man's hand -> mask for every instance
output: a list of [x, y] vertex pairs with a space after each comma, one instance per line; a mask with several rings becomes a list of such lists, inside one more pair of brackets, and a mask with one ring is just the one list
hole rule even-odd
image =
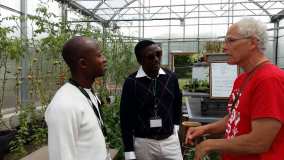
[[213, 142], [213, 140], [209, 140], [211, 139], [207, 140], [206, 140], [202, 142], [195, 147], [195, 155], [194, 160], [202, 160], [204, 156], [205, 156], [209, 153], [211, 152], [211, 147], [210, 147]]
[[185, 144], [189, 144], [193, 145], [193, 139], [197, 138], [205, 134], [206, 133], [206, 129], [205, 126], [201, 126], [197, 127], [190, 127], [187, 131], [186, 137], [185, 140]]

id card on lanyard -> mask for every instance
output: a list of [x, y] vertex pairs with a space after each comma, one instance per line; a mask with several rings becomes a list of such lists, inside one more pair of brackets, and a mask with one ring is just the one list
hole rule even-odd
[[153, 112], [154, 110], [154, 116], [150, 118], [150, 128], [162, 127], [162, 119], [159, 115], [158, 117], [158, 102], [159, 104], [158, 99], [156, 94], [157, 90], [157, 79], [155, 78], [156, 79], [152, 79], [153, 83], [152, 91], [154, 98], [154, 107]]
[[151, 118], [150, 121], [150, 126], [151, 128], [162, 127], [162, 119], [159, 117], [158, 116], [155, 120], [155, 118]]

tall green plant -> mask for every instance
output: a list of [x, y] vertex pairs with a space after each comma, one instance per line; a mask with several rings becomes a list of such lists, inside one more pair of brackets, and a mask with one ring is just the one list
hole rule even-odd
[[10, 61], [14, 61], [18, 62], [22, 55], [22, 53], [24, 49], [23, 45], [23, 41], [17, 37], [11, 36], [11, 34], [14, 30], [14, 27], [2, 27], [0, 24], [0, 40], [1, 38], [0, 45], [0, 71], [2, 72], [1, 76], [2, 83], [1, 87], [0, 107], [0, 119], [2, 116], [2, 111], [4, 103], [5, 94], [6, 88], [7, 77], [8, 71], [10, 74], [8, 63]]
[[122, 150], [122, 143], [120, 127], [119, 121], [120, 123], [119, 110], [119, 101], [120, 103], [119, 97], [116, 97], [115, 100], [116, 101], [112, 104], [106, 104], [102, 107], [103, 117], [102, 115], [105, 124], [107, 135], [107, 141], [109, 144], [111, 148], [115, 148], [119, 150], [119, 155], [118, 153], [117, 159], [123, 159]]
[[[20, 77], [23, 68], [18, 66], [15, 74], [16, 78], [16, 89], [18, 93], [23, 84], [21, 78], [23, 78], [28, 82], [29, 103], [24, 106], [17, 97], [17, 106], [21, 106], [19, 118], [20, 124], [16, 138], [11, 144], [11, 148], [17, 155], [22, 155], [27, 152], [24, 145], [29, 142], [36, 146], [40, 146], [46, 143], [47, 139], [47, 130], [43, 118], [46, 107], [55, 92], [64, 82], [69, 75], [68, 69], [61, 56], [62, 47], [66, 41], [75, 35], [83, 35], [97, 39], [103, 48], [104, 55], [108, 58], [108, 70], [103, 83], [95, 85], [102, 99], [106, 101], [109, 95], [113, 94], [108, 90], [111, 83], [116, 88], [121, 88], [124, 79], [136, 65], [135, 57], [132, 51], [133, 47], [131, 43], [126, 43], [120, 34], [115, 34], [108, 30], [103, 33], [98, 28], [94, 27], [89, 23], [81, 24], [72, 24], [66, 23], [52, 13], [48, 11], [47, 6], [43, 4], [36, 11], [36, 15], [33, 16], [21, 17], [14, 16], [7, 19], [15, 21], [26, 20], [30, 22], [30, 27], [32, 31], [30, 39], [10, 38], [6, 35], [14, 30], [7, 28], [0, 28], [0, 46], [1, 70], [5, 66], [4, 59], [12, 58], [19, 61], [24, 57], [28, 63], [26, 67], [28, 73], [26, 77]], [[119, 130], [119, 100], [116, 103], [103, 108], [103, 112], [107, 129], [109, 134], [108, 138], [112, 147], [121, 148], [121, 136]], [[2, 107], [4, 97], [5, 89], [2, 88], [0, 107]], [[13, 28], [19, 27], [19, 24]], [[50, 20], [51, 19], [55, 20], [55, 22]], [[38, 110], [38, 105], [41, 108]], [[89, 19], [87, 16], [85, 19]], [[3, 79], [6, 80], [5, 76]]]

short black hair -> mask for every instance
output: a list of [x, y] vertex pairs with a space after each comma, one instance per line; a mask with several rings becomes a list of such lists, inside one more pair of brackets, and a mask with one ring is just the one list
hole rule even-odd
[[136, 45], [134, 49], [137, 61], [140, 62], [141, 62], [143, 55], [143, 50], [147, 47], [154, 44], [158, 44], [150, 40], [141, 40], [143, 41], [139, 41]]

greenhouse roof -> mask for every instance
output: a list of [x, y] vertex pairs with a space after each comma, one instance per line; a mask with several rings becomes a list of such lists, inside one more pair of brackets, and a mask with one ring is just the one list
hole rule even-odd
[[[101, 21], [116, 21], [120, 22], [125, 21], [131, 21], [176, 20], [184, 21], [186, 19], [199, 17], [200, 18], [226, 17], [247, 16], [267, 16], [270, 18], [278, 13], [283, 10], [284, 6], [283, 0], [209, 0], [211, 1], [205, 0], [71, 0], [67, 2], [76, 7], [82, 11], [92, 15], [94, 18], [94, 20]], [[63, 2], [66, 0], [57, 0]]]

